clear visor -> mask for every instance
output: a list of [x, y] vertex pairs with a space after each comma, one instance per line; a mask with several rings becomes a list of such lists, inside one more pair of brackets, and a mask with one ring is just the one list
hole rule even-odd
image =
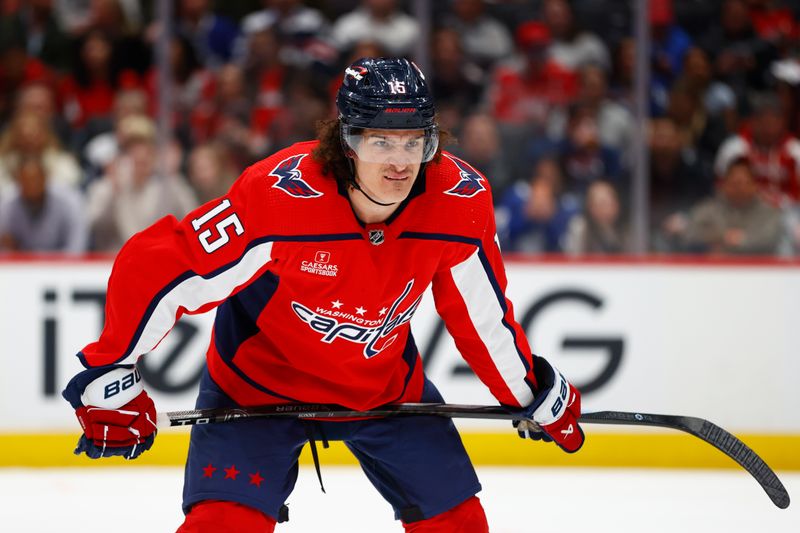
[[354, 152], [359, 159], [366, 162], [389, 164], [420, 164], [430, 161], [436, 152], [438, 145], [438, 131], [435, 127], [413, 130], [390, 130], [356, 129], [357, 133], [352, 133], [351, 128], [342, 125], [342, 138], [345, 145]]

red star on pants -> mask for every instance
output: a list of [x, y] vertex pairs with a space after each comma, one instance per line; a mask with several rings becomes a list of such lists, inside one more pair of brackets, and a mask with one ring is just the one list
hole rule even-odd
[[250, 480], [249, 484], [254, 485], [255, 485], [260, 488], [261, 483], [264, 479], [261, 475], [260, 477], [260, 472], [256, 472], [255, 474], [248, 474], [250, 478]]
[[208, 478], [212, 478], [213, 474], [217, 469], [218, 468], [213, 467], [211, 463], [209, 463], [209, 465], [201, 470], [204, 472], [203, 477]]
[[227, 473], [226, 474], [224, 479], [231, 479], [236, 480], [236, 476], [241, 472], [235, 469], [235, 465], [233, 465], [229, 468], [223, 470]]

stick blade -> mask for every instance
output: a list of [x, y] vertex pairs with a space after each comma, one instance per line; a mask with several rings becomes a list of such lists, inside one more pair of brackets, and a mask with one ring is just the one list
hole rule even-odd
[[580, 421], [588, 423], [645, 425], [670, 428], [686, 432], [710, 444], [734, 460], [748, 472], [759, 484], [774, 504], [781, 509], [786, 509], [790, 504], [789, 494], [775, 473], [760, 456], [734, 435], [707, 420], [695, 417], [611, 411], [581, 414]]

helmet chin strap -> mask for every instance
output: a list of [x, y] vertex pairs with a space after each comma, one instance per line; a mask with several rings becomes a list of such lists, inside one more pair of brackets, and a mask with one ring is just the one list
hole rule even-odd
[[388, 207], [396, 204], [399, 202], [386, 203], [380, 202], [374, 199], [368, 194], [364, 191], [356, 180], [355, 173], [355, 166], [352, 157], [348, 153], [347, 161], [350, 168], [350, 175], [347, 180], [350, 186], [354, 189], [358, 191], [362, 194], [371, 202], [377, 205], [384, 207]]
[[354, 177], [349, 180], [352, 187], [357, 190], [367, 198], [371, 202], [377, 205], [384, 207], [388, 207], [396, 204], [399, 202], [386, 203], [380, 202], [374, 199], [368, 194], [363, 190]]

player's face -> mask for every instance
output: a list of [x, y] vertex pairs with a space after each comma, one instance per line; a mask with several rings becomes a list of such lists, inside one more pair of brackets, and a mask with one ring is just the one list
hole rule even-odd
[[425, 142], [423, 130], [378, 130], [368, 129], [363, 132], [361, 141], [354, 155], [356, 177], [360, 186], [377, 200], [386, 203], [395, 203], [404, 200], [408, 195], [421, 167]]

